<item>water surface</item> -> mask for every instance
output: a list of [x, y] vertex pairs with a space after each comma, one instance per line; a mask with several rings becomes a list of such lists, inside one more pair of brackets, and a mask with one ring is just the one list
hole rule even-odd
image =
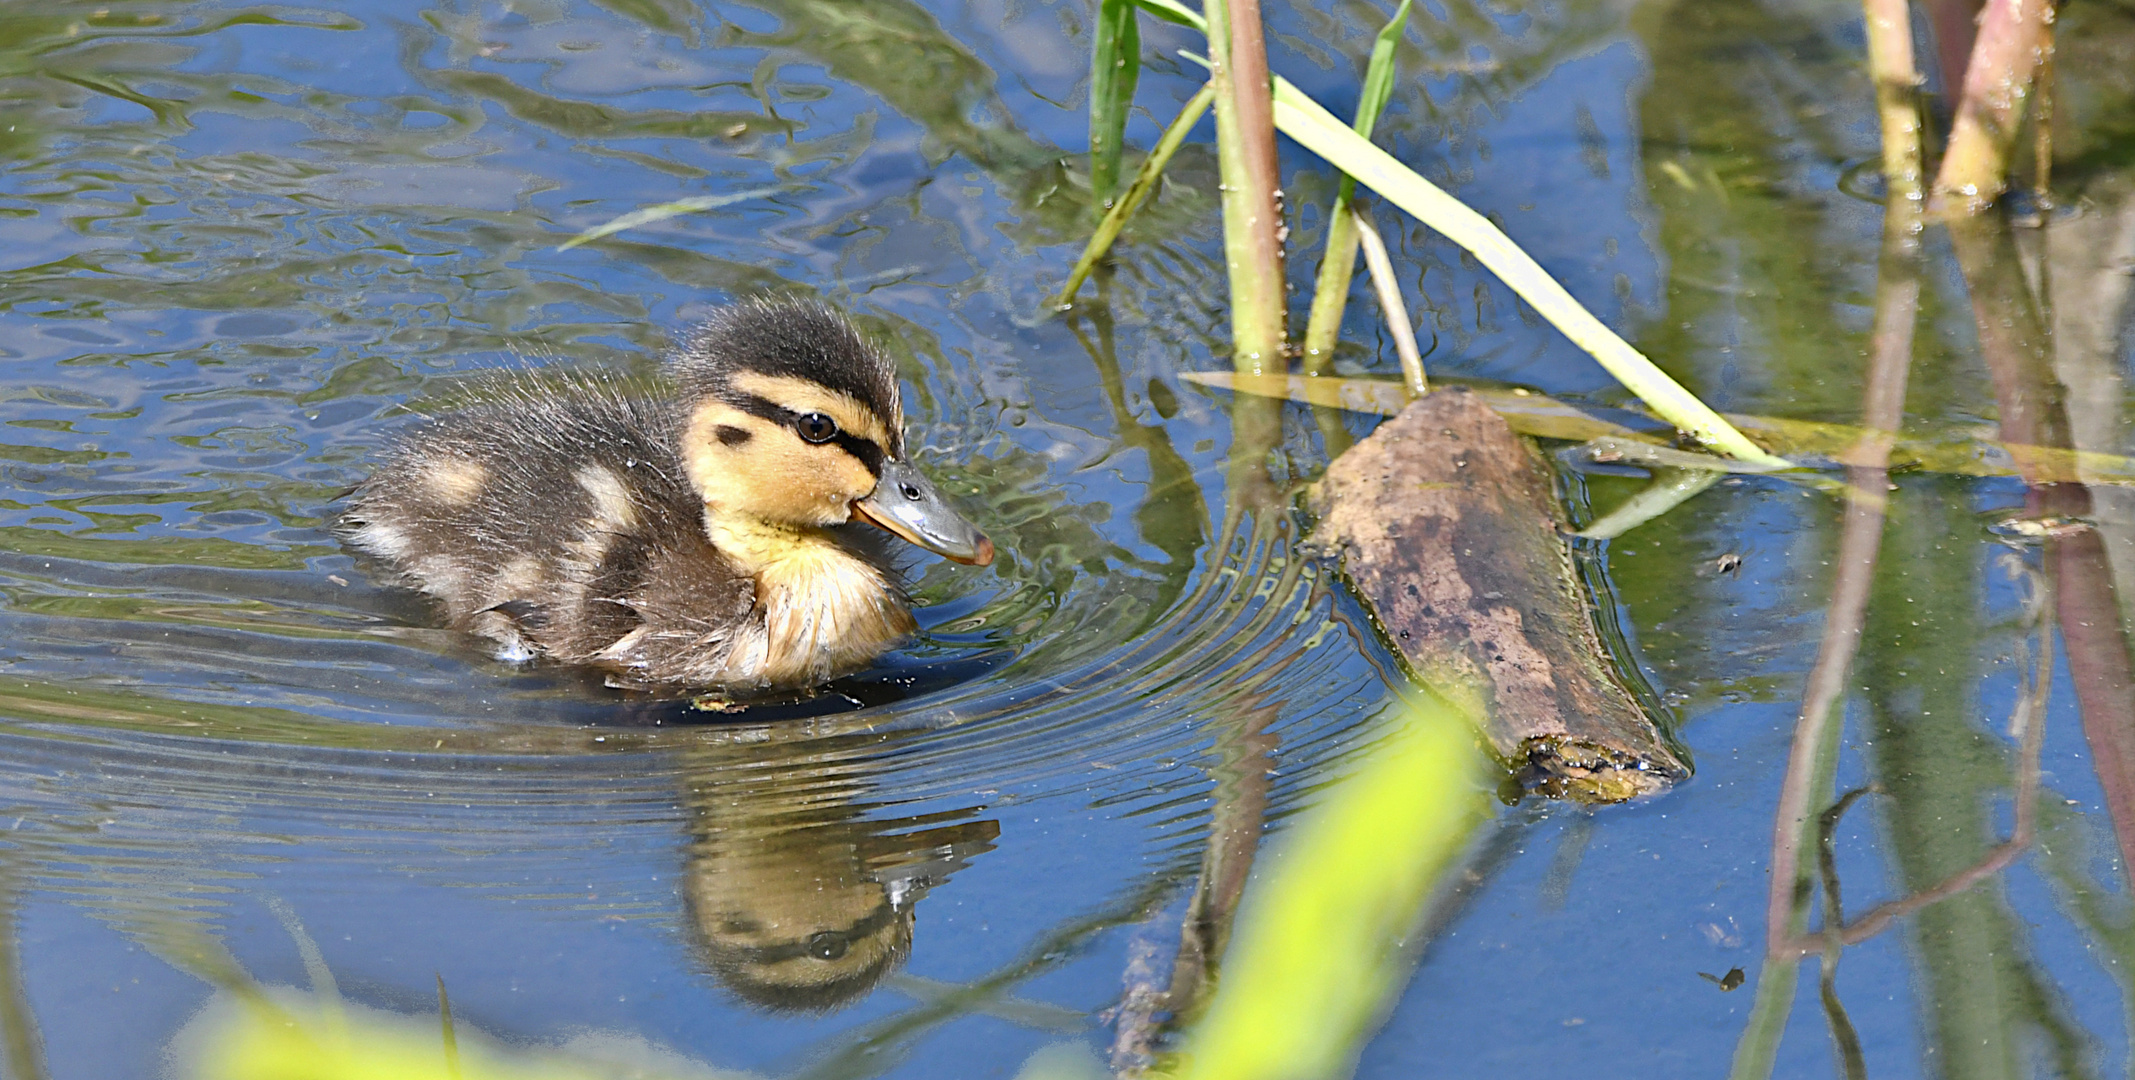
[[[206, 931], [264, 983], [307, 984], [289, 912], [357, 1003], [421, 1015], [442, 975], [459, 1018], [512, 1040], [550, 1044], [595, 1030], [763, 1075], [1009, 1076], [1037, 1048], [1065, 1038], [1102, 1051], [1131, 957], [1173, 947], [1242, 730], [1267, 754], [1273, 826], [1367, 746], [1397, 665], [1281, 509], [1233, 530], [1229, 400], [1178, 378], [1225, 362], [1211, 154], [1191, 145], [1094, 302], [1064, 319], [1043, 309], [1091, 222], [1080, 174], [1088, 19], [1082, 7], [1007, 3], [367, 2], [315, 8], [141, 1], [13, 4], [0, 20], [0, 815], [13, 979], [52, 1077], [147, 1076], [212, 989], [171, 956], [184, 927]], [[819, 296], [845, 307], [900, 363], [919, 460], [994, 537], [1003, 557], [983, 570], [910, 557], [925, 633], [876, 669], [808, 702], [714, 721], [566, 670], [501, 664], [343, 555], [327, 526], [371, 450], [478, 372], [516, 364], [651, 368], [679, 329], [723, 301], [767, 291]], [[1881, 210], [1856, 177], [1877, 151], [1856, 8], [1811, 2], [1704, 7], [1586, 2], [1419, 10], [1386, 143], [1499, 221], [1598, 313], [1718, 407], [1857, 423]], [[1742, 478], [1591, 552], [1628, 655], [1697, 761], [1695, 779], [1647, 805], [1592, 811], [1530, 799], [1504, 810], [1361, 1075], [1415, 1076], [1588, 1067], [1701, 1077], [1727, 1068], [1752, 998], [1698, 977], [1758, 966], [1770, 825], [1802, 684], [1820, 639], [1842, 504], [1787, 481]], [[1850, 906], [1905, 893], [1977, 858], [2008, 828], [2023, 607], [2041, 552], [1997, 526], [2026, 505], [2019, 480], [1898, 476], [1837, 785], [1881, 784], [1836, 833]], [[2064, 661], [2045, 710], [2043, 840], [2011, 870], [1846, 954], [1838, 985], [1875, 1074], [2122, 1073], [2128, 1052], [2122, 868]], [[1602, 371], [1443, 241], [1383, 215], [1440, 373], [1620, 402]], [[2092, 11], [2064, 51], [2063, 213], [2023, 242], [2072, 245], [2056, 267], [2134, 258], [2126, 74], [2094, 55], [2135, 37], [2123, 14]], [[2126, 277], [2062, 271], [2061, 367], [2085, 445], [2128, 453]], [[1996, 400], [1954, 262], [1931, 237], [1909, 423], [1991, 423]], [[1271, 12], [1276, 68], [1342, 112], [1383, 11], [1347, 1]], [[1146, 146], [1196, 85], [1187, 32], [1153, 23], [1133, 141]], [[760, 936], [778, 920], [854, 930], [836, 972], [798, 978]], [[1804, 989], [1780, 1052], [1783, 1076], [1834, 1071], [1823, 1013]], [[753, 197], [560, 251], [576, 232], [650, 204], [743, 192]], [[1299, 251], [1312, 251], [1331, 178], [1286, 146]], [[1344, 370], [1394, 370], [1364, 289], [1350, 309]], [[2128, 501], [2103, 492], [2096, 510], [2125, 596], [2135, 596]], [[1326, 457], [1312, 417], [1288, 412], [1277, 466], [1306, 479]], [[1568, 510], [1591, 518], [1643, 481], [1566, 470]]]

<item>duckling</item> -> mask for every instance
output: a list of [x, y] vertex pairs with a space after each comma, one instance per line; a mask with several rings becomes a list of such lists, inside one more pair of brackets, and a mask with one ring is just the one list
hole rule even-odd
[[907, 958], [913, 945], [917, 904], [972, 860], [994, 849], [1001, 825], [979, 806], [932, 806], [908, 815], [876, 789], [886, 750], [914, 733], [853, 733], [802, 740], [690, 746], [678, 755], [680, 794], [690, 837], [679, 882], [690, 937], [718, 981], [744, 1002], [781, 1012], [826, 1012], [858, 1000]]
[[950, 506], [906, 455], [899, 387], [892, 364], [837, 313], [811, 301], [757, 300], [722, 309], [691, 334], [667, 363], [666, 393], [647, 393], [615, 375], [579, 372], [558, 385], [526, 372], [505, 378], [497, 400], [431, 421], [388, 448], [375, 472], [349, 495], [339, 528], [346, 543], [393, 566], [401, 581], [440, 600], [449, 626], [494, 639], [505, 659], [547, 658], [606, 669], [615, 685], [739, 690], [801, 688], [862, 668], [917, 627], [899, 582], [881, 558], [837, 526], [862, 518], [917, 546], [957, 561], [986, 566], [995, 555], [991, 540]]

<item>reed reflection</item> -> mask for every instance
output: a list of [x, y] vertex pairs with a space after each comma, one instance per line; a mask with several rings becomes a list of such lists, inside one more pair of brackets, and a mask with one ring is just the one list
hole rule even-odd
[[889, 738], [871, 733], [794, 743], [697, 747], [684, 755], [685, 799], [690, 833], [683, 884], [688, 924], [710, 971], [727, 990], [748, 1003], [773, 1011], [829, 1011], [857, 1001], [906, 960], [913, 945], [916, 904], [976, 856], [992, 849], [1000, 826], [977, 806], [895, 817], [880, 812], [896, 802], [880, 796], [874, 774]]

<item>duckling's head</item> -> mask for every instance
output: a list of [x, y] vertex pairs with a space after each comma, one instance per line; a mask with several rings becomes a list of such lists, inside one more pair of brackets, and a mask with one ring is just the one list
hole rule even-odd
[[722, 309], [696, 330], [672, 362], [685, 405], [681, 457], [710, 517], [731, 523], [757, 522], [783, 528], [829, 527], [850, 521], [856, 513], [914, 544], [957, 561], [985, 565], [994, 557], [991, 541], [952, 508], [905, 454], [899, 387], [893, 365], [842, 317], [823, 305], [807, 301], [758, 299]]

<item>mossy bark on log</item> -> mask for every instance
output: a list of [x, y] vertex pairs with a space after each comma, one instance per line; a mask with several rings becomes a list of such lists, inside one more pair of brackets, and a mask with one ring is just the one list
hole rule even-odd
[[1307, 499], [1317, 519], [1316, 543], [1339, 557], [1343, 570], [1417, 680], [1485, 717], [1485, 734], [1496, 753], [1521, 769], [1528, 784], [1546, 795], [1612, 803], [1663, 789], [1690, 771], [1610, 665], [1559, 523], [1550, 474], [1538, 450], [1473, 393], [1447, 388], [1414, 402], [1338, 459]]

